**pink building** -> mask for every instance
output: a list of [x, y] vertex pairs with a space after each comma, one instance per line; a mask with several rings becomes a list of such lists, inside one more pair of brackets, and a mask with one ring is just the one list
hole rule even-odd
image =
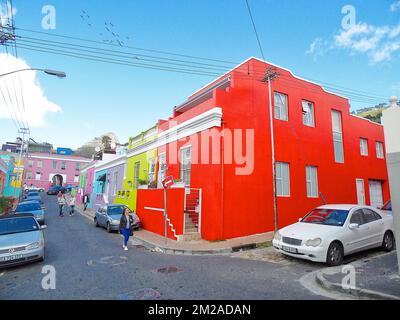
[[24, 176], [23, 183], [29, 186], [32, 185], [36, 187], [43, 188], [46, 190], [53, 185], [64, 185], [62, 186], [71, 185], [78, 186], [79, 184], [80, 173], [83, 166], [91, 162], [91, 160], [86, 158], [73, 156], [50, 154], [33, 153], [28, 155], [24, 159]]

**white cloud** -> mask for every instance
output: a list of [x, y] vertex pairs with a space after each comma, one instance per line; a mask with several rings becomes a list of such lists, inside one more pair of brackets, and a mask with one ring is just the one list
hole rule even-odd
[[390, 9], [393, 13], [394, 12], [400, 9], [400, 0], [397, 0], [397, 1], [391, 4]]
[[360, 23], [347, 30], [341, 30], [334, 38], [334, 43], [337, 48], [346, 49], [350, 50], [353, 53], [360, 53], [367, 54], [371, 63], [377, 63], [385, 61], [389, 61], [393, 58], [393, 54], [399, 50], [400, 36], [400, 25], [392, 26], [375, 26], [364, 23]]
[[[45, 118], [48, 113], [61, 112], [61, 107], [54, 103], [48, 100], [36, 77], [36, 71], [26, 71], [3, 77], [0, 77], [0, 118], [11, 119], [9, 110], [13, 110], [12, 114], [19, 120], [23, 122], [26, 120], [31, 127], [43, 127], [45, 124]], [[0, 74], [22, 69], [31, 68], [24, 60], [2, 53], [0, 56]], [[21, 98], [21, 89], [22, 87], [24, 100]], [[25, 103], [25, 112], [23, 109], [23, 100]], [[3, 93], [7, 103], [6, 106], [2, 93]], [[15, 92], [17, 96], [16, 99]]]

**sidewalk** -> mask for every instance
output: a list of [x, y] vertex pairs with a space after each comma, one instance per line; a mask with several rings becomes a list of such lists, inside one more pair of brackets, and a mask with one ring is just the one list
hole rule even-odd
[[342, 283], [344, 277], [348, 276], [348, 271], [343, 273], [342, 272], [344, 266], [341, 267], [329, 268], [322, 270], [317, 274], [316, 279], [317, 283], [325, 289], [329, 291], [336, 291], [342, 293], [349, 294], [358, 298], [365, 298], [383, 300], [400, 300], [400, 275], [398, 269], [398, 265], [396, 251], [388, 254], [383, 254], [376, 257], [367, 258], [348, 265], [354, 266], [356, 271], [356, 288], [350, 289], [343, 288]]
[[[152, 251], [168, 254], [185, 255], [200, 255], [229, 254], [240, 251], [254, 249], [268, 242], [272, 241], [274, 234], [273, 232], [260, 234], [239, 238], [216, 242], [211, 242], [204, 240], [185, 242], [178, 242], [170, 239], [169, 238], [165, 244], [165, 238], [159, 235], [142, 229], [135, 232], [132, 241], [134, 245], [141, 245]], [[93, 220], [95, 213], [94, 209], [88, 209], [85, 213], [82, 206], [77, 206], [77, 211], [91, 220]]]

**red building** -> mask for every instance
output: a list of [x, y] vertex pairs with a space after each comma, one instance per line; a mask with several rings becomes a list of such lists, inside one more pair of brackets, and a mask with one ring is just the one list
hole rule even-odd
[[[159, 147], [158, 175], [161, 179], [169, 174], [185, 182], [186, 191], [173, 191], [169, 196], [169, 236], [176, 239], [196, 229], [204, 240], [220, 240], [266, 232], [274, 230], [274, 203], [271, 136], [268, 86], [263, 80], [266, 70], [272, 66], [279, 74], [279, 78], [271, 82], [274, 113], [277, 207], [279, 228], [294, 223], [312, 209], [324, 203], [362, 203], [378, 206], [390, 198], [385, 158], [384, 135], [383, 126], [350, 114], [350, 107], [348, 99], [326, 91], [319, 85], [296, 77], [288, 70], [251, 58], [191, 96], [185, 103], [175, 108], [173, 116], [168, 120], [159, 122], [159, 134], [156, 140], [143, 148]], [[145, 228], [163, 235], [163, 219], [159, 209], [163, 207], [161, 190], [138, 190], [138, 213], [144, 222]], [[200, 188], [202, 195], [194, 195]], [[192, 212], [199, 212], [198, 217]]]

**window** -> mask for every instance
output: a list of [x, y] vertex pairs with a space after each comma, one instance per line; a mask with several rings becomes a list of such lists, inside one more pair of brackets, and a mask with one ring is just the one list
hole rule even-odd
[[40, 159], [37, 163], [37, 167], [41, 169], [43, 167], [43, 163]]
[[52, 165], [53, 169], [57, 169], [57, 162], [55, 159], [53, 162], [53, 167]]
[[369, 209], [363, 209], [363, 217], [366, 225], [367, 224], [381, 219], [381, 217], [376, 213]]
[[75, 183], [78, 183], [79, 181], [79, 175], [75, 175], [74, 180]]
[[62, 161], [61, 166], [61, 170], [66, 170], [66, 162], [64, 161]]
[[158, 187], [161, 187], [162, 181], [164, 181], [166, 177], [166, 154], [163, 154], [159, 156], [159, 165], [158, 182]]
[[342, 123], [341, 116], [341, 112], [334, 110], [332, 110], [332, 116], [333, 136], [334, 148], [335, 162], [340, 163], [344, 163], [344, 157], [343, 142]]
[[358, 210], [353, 213], [351, 218], [350, 220], [350, 224], [358, 224], [359, 226], [363, 225], [363, 214], [362, 210]]
[[180, 178], [183, 183], [184, 181], [185, 187], [190, 187], [191, 177], [191, 148], [189, 147], [187, 148], [181, 149], [181, 156], [180, 160], [181, 164], [180, 171]]
[[315, 127], [314, 105], [313, 103], [306, 101], [302, 101], [302, 109], [303, 119], [303, 123], [305, 126], [314, 127]]
[[381, 142], [376, 142], [376, 152], [377, 158], [382, 159], [384, 159], [384, 150], [383, 143]]
[[27, 171], [26, 174], [26, 178], [27, 180], [31, 180], [33, 176], [31, 171]]
[[114, 172], [113, 183], [113, 195], [116, 196], [118, 187], [118, 172], [116, 172], [118, 171]]
[[38, 172], [37, 171], [35, 179], [36, 181], [40, 181], [41, 179], [41, 174], [42, 173]]
[[318, 198], [318, 182], [317, 167], [311, 166], [307, 166], [306, 169], [306, 177], [307, 193], [307, 197], [310, 198]]
[[31, 168], [33, 167], [34, 162], [31, 160], [29, 160], [28, 163], [28, 167]]
[[75, 166], [75, 170], [78, 171], [80, 170], [80, 163], [76, 163]]
[[288, 99], [287, 95], [275, 92], [274, 95], [274, 107], [275, 119], [286, 121], [288, 121]]
[[362, 156], [368, 156], [369, 152], [368, 147], [368, 140], [361, 138], [360, 141], [360, 152]]
[[135, 164], [134, 171], [134, 188], [137, 189], [139, 185], [140, 166], [140, 162], [136, 162]]
[[289, 197], [290, 195], [290, 174], [289, 165], [290, 164], [286, 163], [277, 162], [276, 165], [276, 192], [277, 196], [285, 197]]
[[149, 170], [148, 177], [149, 183], [150, 183], [154, 182], [155, 178], [155, 169], [156, 163], [155, 165], [155, 160], [154, 158], [150, 158], [149, 161]]

